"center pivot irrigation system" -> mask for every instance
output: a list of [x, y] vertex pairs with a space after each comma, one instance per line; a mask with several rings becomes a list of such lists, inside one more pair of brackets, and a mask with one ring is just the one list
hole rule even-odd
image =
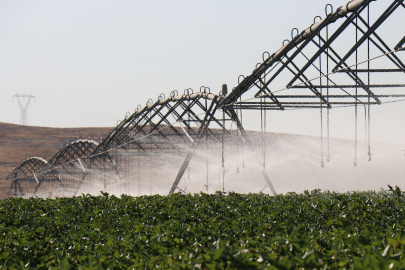
[[[253, 146], [248, 133], [243, 129], [242, 116], [244, 110], [260, 110], [261, 132], [266, 133], [266, 111], [271, 110], [292, 110], [313, 108], [320, 111], [321, 131], [321, 166], [330, 161], [329, 142], [329, 117], [331, 108], [353, 107], [355, 127], [355, 148], [354, 165], [357, 165], [357, 127], [360, 110], [364, 111], [368, 148], [368, 157], [371, 161], [370, 136], [371, 106], [405, 100], [405, 48], [405, 0], [383, 1], [384, 9], [373, 10], [373, 0], [354, 0], [335, 10], [329, 3], [325, 8], [325, 18], [315, 17], [312, 25], [301, 32], [295, 28], [291, 31], [291, 40], [284, 40], [280, 49], [274, 53], [263, 52], [263, 62], [258, 64], [249, 76], [239, 76], [239, 84], [228, 93], [227, 86], [223, 85], [220, 94], [213, 94], [208, 87], [201, 87], [199, 92], [193, 93], [193, 89], [186, 89], [182, 95], [173, 90], [168, 98], [162, 93], [156, 101], [149, 99], [145, 107], [139, 106], [133, 114], [129, 113], [106, 138], [99, 142], [83, 139], [71, 142], [61, 149], [49, 162], [39, 157], [32, 157], [23, 161], [6, 179], [12, 182], [7, 196], [17, 197], [38, 196], [72, 196], [82, 193], [105, 191], [119, 194], [137, 191], [141, 195], [140, 190], [162, 188], [171, 194], [177, 191], [185, 192], [190, 181], [190, 169], [192, 160], [199, 160], [199, 165], [193, 168], [199, 176], [199, 182], [204, 182], [202, 189], [208, 191], [211, 185], [209, 179], [218, 177], [225, 191], [225, 155], [236, 160], [237, 171], [244, 166], [244, 149]], [[266, 172], [265, 136], [261, 136], [262, 156], [256, 157], [267, 188], [275, 195], [275, 190]], [[175, 169], [170, 185], [159, 179], [167, 179]], [[186, 188], [178, 187], [183, 178]], [[144, 183], [140, 179], [149, 179], [149, 186]], [[214, 166], [217, 155], [220, 166]], [[324, 132], [327, 145], [324, 153]], [[231, 149], [229, 145], [237, 146]]]

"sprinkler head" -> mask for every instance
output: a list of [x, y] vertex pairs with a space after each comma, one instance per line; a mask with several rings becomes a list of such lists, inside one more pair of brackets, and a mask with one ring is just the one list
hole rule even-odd
[[222, 92], [221, 90], [222, 95], [226, 96], [228, 94], [227, 85], [228, 84], [223, 84], [222, 87]]

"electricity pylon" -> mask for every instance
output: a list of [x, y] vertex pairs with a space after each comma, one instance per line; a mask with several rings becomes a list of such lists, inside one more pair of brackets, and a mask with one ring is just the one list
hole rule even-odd
[[[30, 94], [28, 95], [21, 95], [17, 93], [17, 94], [13, 96], [13, 100], [15, 96], [16, 97], [19, 105], [21, 114], [20, 115], [20, 124], [23, 125], [28, 125], [27, 111], [30, 103], [31, 99], [34, 99], [35, 101], [35, 97]], [[27, 100], [24, 104], [25, 98], [27, 98]], [[22, 102], [21, 100], [20, 98], [22, 98]]]

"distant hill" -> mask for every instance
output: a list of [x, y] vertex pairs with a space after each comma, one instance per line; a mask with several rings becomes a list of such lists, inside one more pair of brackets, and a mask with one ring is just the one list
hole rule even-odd
[[110, 133], [113, 128], [112, 127], [90, 128], [55, 128], [31, 126], [25, 126], [0, 122], [0, 198], [4, 198], [6, 195], [6, 189], [11, 183], [2, 180], [17, 166], [26, 158], [36, 155], [46, 158], [48, 160], [56, 154], [58, 150], [70, 141], [81, 137], [86, 138], [93, 138], [97, 140], [105, 137]]

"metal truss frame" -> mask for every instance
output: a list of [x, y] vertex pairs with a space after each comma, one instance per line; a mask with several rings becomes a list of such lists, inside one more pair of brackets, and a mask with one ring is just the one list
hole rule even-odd
[[[377, 32], [380, 26], [394, 13], [405, 7], [403, 0], [393, 0], [375, 21], [371, 22], [369, 12], [370, 4], [375, 0], [355, 0], [326, 15], [325, 19], [320, 19], [311, 26], [295, 36], [276, 52], [270, 55], [225, 98], [221, 102], [221, 106], [233, 106], [238, 109], [259, 110], [277, 110], [307, 108], [331, 108], [335, 106], [362, 104], [382, 104], [381, 98], [402, 98], [405, 94], [387, 93], [376, 93], [376, 90], [385, 90], [389, 88], [404, 89], [405, 84], [387, 82], [375, 84], [370, 84], [370, 77], [377, 73], [405, 73], [404, 61], [392, 51], [399, 51], [405, 42], [405, 37], [399, 36], [400, 41], [394, 48], [390, 47]], [[358, 52], [368, 50], [368, 60], [377, 55], [370, 56], [370, 45], [374, 51], [380, 52], [393, 67], [382, 69], [370, 68], [360, 69], [355, 65], [350, 65], [349, 60], [357, 59], [354, 63], [358, 63]], [[349, 31], [353, 31], [356, 37], [353, 44], [347, 52], [341, 53], [334, 46], [341, 36]], [[292, 78], [283, 85], [286, 93], [270, 90], [272, 84], [282, 76], [288, 77], [292, 75]], [[265, 101], [244, 101], [238, 102], [242, 95], [252, 90], [255, 90], [255, 98], [263, 97]], [[329, 26], [341, 21], [341, 23], [333, 33], [329, 35]], [[347, 74], [345, 78], [338, 78], [333, 74]], [[298, 56], [305, 60], [301, 66], [297, 60]], [[302, 90], [293, 94], [286, 94], [294, 89]], [[366, 81], [360, 76], [363, 72], [367, 75]], [[313, 72], [318, 72], [314, 80]], [[333, 92], [334, 88], [342, 93]], [[311, 91], [305, 93], [304, 88]], [[363, 90], [364, 94], [357, 92]], [[354, 94], [351, 89], [356, 89]], [[319, 101], [314, 103], [314, 98]], [[375, 75], [371, 80], [375, 81]], [[275, 85], [272, 89], [277, 89]], [[318, 81], [317, 85], [314, 81]]]
[[88, 158], [96, 148], [98, 144], [96, 141], [88, 139], [78, 139], [67, 144], [61, 149], [57, 153], [37, 174], [38, 183], [33, 194], [36, 195], [41, 186], [45, 183], [58, 183], [65, 193], [67, 192], [68, 181], [64, 181], [62, 177], [66, 176], [81, 175], [85, 172], [86, 162]]
[[[131, 148], [145, 153], [159, 151], [178, 151], [185, 145], [190, 144], [190, 139], [196, 137], [198, 128], [204, 123], [200, 113], [196, 112], [196, 108], [205, 113], [207, 110], [206, 105], [210, 102], [212, 103], [219, 96], [206, 92], [192, 93], [181, 95], [176, 95], [176, 92], [172, 92], [170, 97], [166, 98], [161, 94], [155, 102], [148, 101], [147, 105], [143, 109], [138, 108], [131, 116], [125, 118], [96, 149], [93, 155], [97, 155], [125, 145]], [[220, 134], [212, 129], [208, 128], [207, 131], [210, 137], [215, 140], [220, 140]], [[217, 124], [219, 128], [223, 128], [221, 121], [215, 118], [212, 120]]]

